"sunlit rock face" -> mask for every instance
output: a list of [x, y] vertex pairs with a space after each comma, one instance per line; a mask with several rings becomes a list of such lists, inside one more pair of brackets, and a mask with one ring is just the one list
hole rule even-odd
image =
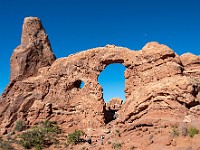
[[[49, 118], [53, 121], [56, 121], [61, 127], [67, 131], [77, 129], [96, 128], [112, 124], [120, 128], [124, 136], [130, 132], [137, 131], [138, 127], [146, 128], [150, 131], [157, 131], [156, 129], [163, 125], [167, 128], [172, 124], [176, 124], [188, 120], [192, 122], [200, 120], [200, 57], [192, 54], [186, 54], [179, 56], [167, 46], [154, 42], [147, 43], [142, 49], [137, 51], [126, 48], [113, 45], [108, 45], [84, 51], [62, 58], [56, 60], [51, 48], [49, 41], [41, 22], [37, 17], [27, 17], [24, 21], [21, 44], [14, 50], [11, 59], [11, 70], [10, 83], [5, 90], [0, 100], [0, 124], [1, 128], [12, 128], [17, 120], [24, 120], [28, 127]], [[120, 63], [126, 67], [124, 74], [125, 78], [125, 89], [126, 99], [124, 103], [120, 100], [114, 100], [108, 104], [115, 114], [112, 116], [106, 116], [110, 114], [103, 99], [101, 86], [98, 82], [98, 76], [104, 70], [106, 66], [113, 63]], [[80, 87], [81, 82], [84, 82], [84, 86]], [[144, 135], [148, 133], [144, 132]]]
[[10, 80], [20, 80], [26, 78], [30, 76], [33, 76], [37, 74], [39, 69], [43, 67], [47, 67], [52, 65], [51, 64], [55, 61], [55, 56], [52, 51], [48, 37], [45, 31], [39, 18], [33, 17], [29, 17], [24, 19], [24, 21], [21, 40], [21, 44], [14, 50], [10, 60], [11, 71]]

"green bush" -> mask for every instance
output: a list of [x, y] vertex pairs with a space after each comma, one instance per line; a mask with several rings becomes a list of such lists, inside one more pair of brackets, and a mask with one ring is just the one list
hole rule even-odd
[[15, 127], [15, 131], [16, 131], [20, 132], [24, 130], [25, 128], [24, 122], [22, 120], [18, 120], [16, 123]]
[[188, 130], [189, 135], [192, 139], [194, 136], [195, 135], [199, 133], [199, 130], [193, 127], [190, 127]]
[[173, 126], [172, 131], [171, 133], [172, 137], [178, 137], [179, 135], [179, 133], [176, 127], [174, 127]]
[[68, 136], [67, 140], [69, 144], [75, 144], [79, 143], [80, 139], [80, 137], [84, 135], [84, 132], [80, 130], [76, 130], [73, 132], [68, 134]]
[[59, 126], [55, 123], [51, 122], [47, 120], [46, 119], [43, 123], [42, 121], [42, 125], [44, 132], [48, 133], [52, 132], [50, 133], [58, 133], [56, 134], [60, 133], [60, 131]]
[[23, 146], [24, 148], [29, 149], [33, 147], [35, 147], [36, 150], [41, 150], [43, 146], [48, 146], [52, 144], [57, 142], [57, 134], [61, 133], [60, 132], [60, 130], [57, 124], [50, 122], [47, 120], [43, 122], [42, 123], [42, 124], [38, 126], [33, 127], [32, 129], [26, 132], [22, 133], [19, 137], [19, 144]]
[[112, 149], [113, 148], [117, 150], [121, 149], [122, 145], [121, 143], [113, 143], [112, 145]]
[[21, 144], [24, 148], [29, 149], [33, 147], [37, 148], [35, 149], [37, 150], [41, 150], [45, 140], [45, 135], [41, 132], [39, 128], [34, 128], [36, 129], [33, 129], [29, 131], [22, 133], [19, 137], [20, 139], [19, 144]]

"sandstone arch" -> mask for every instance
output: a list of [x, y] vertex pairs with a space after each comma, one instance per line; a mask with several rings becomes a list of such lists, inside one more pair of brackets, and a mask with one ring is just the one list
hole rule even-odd
[[[193, 115], [192, 111], [200, 103], [193, 103], [200, 100], [199, 61], [199, 56], [191, 57], [194, 59], [187, 59], [190, 54], [179, 57], [173, 50], [166, 46], [155, 42], [147, 43], [141, 50], [135, 51], [127, 48], [111, 45], [95, 48], [62, 58], [55, 60], [54, 54], [52, 53], [48, 39], [42, 26], [39, 27], [34, 24], [28, 24], [28, 22], [34, 22], [41, 23], [37, 18], [25, 18], [24, 27], [31, 28], [38, 33], [28, 38], [23, 38], [29, 35], [27, 32], [31, 31], [23, 29], [22, 44], [14, 51], [11, 60], [11, 82], [5, 90], [0, 99], [0, 123], [3, 128], [9, 128], [13, 127], [14, 123], [17, 119], [25, 120], [28, 125], [32, 125], [47, 118], [58, 121], [59, 125], [64, 125], [66, 131], [76, 128], [98, 127], [105, 125], [105, 104], [102, 98], [102, 88], [97, 80], [100, 73], [108, 65], [112, 63], [120, 63], [126, 67], [125, 74], [126, 83], [125, 85], [126, 101], [122, 106], [118, 113], [118, 117], [116, 124], [124, 123], [122, 124], [130, 123], [131, 127], [126, 126], [127, 130], [138, 125], [147, 123], [144, 118], [151, 121], [148, 114], [158, 114], [163, 112], [156, 107], [166, 107], [165, 111], [169, 112], [168, 120], [173, 113], [178, 113], [176, 120], [180, 121], [184, 115], [189, 114]], [[82, 89], [76, 88], [75, 83], [80, 80], [85, 83]], [[25, 58], [29, 58], [32, 60], [27, 62]], [[37, 68], [26, 67], [32, 65]], [[162, 120], [161, 116], [156, 117]], [[33, 52], [37, 52], [37, 56]], [[182, 104], [187, 104], [186, 107]], [[192, 104], [196, 104], [194, 107]]]

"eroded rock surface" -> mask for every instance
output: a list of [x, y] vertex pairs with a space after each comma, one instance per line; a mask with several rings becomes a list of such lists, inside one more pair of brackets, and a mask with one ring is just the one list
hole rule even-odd
[[35, 76], [40, 68], [49, 66], [55, 61], [55, 57], [52, 51], [48, 37], [45, 31], [39, 18], [27, 17], [29, 18], [25, 18], [22, 32], [21, 43], [14, 51], [12, 55], [10, 60], [11, 70], [10, 81], [24, 79], [30, 76]]
[[196, 55], [189, 53], [187, 53], [180, 56], [180, 58], [182, 63], [184, 67], [184, 75], [187, 76], [195, 77], [199, 79], [200, 77], [200, 67], [199, 69], [200, 61], [200, 56], [196, 56]]
[[109, 110], [117, 111], [120, 110], [120, 109], [122, 105], [123, 100], [119, 98], [112, 98], [106, 105], [106, 109]]
[[[141, 50], [135, 51], [127, 48], [111, 45], [95, 48], [55, 60], [55, 57], [51, 49], [49, 41], [44, 29], [39, 19], [34, 17], [29, 17], [24, 20], [21, 44], [15, 49], [11, 58], [11, 72], [10, 83], [5, 90], [0, 99], [0, 125], [2, 129], [9, 129], [14, 127], [14, 123], [19, 119], [25, 121], [29, 127], [48, 118], [53, 121], [56, 121], [67, 132], [76, 129], [85, 129], [90, 128], [97, 129], [101, 127], [107, 128], [111, 131], [117, 128], [123, 136], [128, 138], [131, 143], [135, 143], [140, 148], [149, 146], [153, 148], [152, 143], [156, 143], [167, 146], [173, 146], [173, 140], [167, 136], [163, 136], [165, 143], [160, 137], [161, 130], [164, 135], [169, 135], [169, 131], [172, 126], [185, 124], [188, 125], [195, 125], [199, 130], [200, 110], [200, 57], [192, 54], [184, 54], [179, 57], [175, 52], [165, 45], [154, 42], [147, 43]], [[112, 100], [107, 106], [107, 108], [102, 96], [102, 88], [98, 81], [99, 74], [104, 70], [106, 66], [113, 63], [120, 63], [126, 67], [124, 75], [126, 80], [125, 87], [126, 100], [122, 105], [120, 100]], [[108, 106], [114, 111], [115, 118], [109, 117]], [[80, 88], [80, 82], [84, 82], [84, 87]], [[126, 140], [127, 147], [131, 146]], [[110, 138], [116, 136], [114, 133]]]

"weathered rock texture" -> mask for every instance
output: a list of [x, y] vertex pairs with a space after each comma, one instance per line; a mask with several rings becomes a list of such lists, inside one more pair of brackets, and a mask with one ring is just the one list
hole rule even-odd
[[111, 110], [116, 111], [120, 110], [120, 109], [122, 105], [123, 100], [119, 98], [113, 98], [106, 104], [106, 108], [108, 111]]
[[41, 22], [38, 18], [25, 18], [23, 28], [21, 43], [14, 51], [11, 58], [10, 62], [11, 66], [11, 72], [10, 79], [11, 81], [24, 79], [30, 76], [33, 76], [37, 74], [40, 68], [49, 66], [55, 61], [55, 57], [51, 49], [50, 43]]
[[[39, 19], [30, 17], [25, 19], [22, 34], [22, 43], [15, 49], [11, 58], [11, 79], [10, 83], [5, 90], [0, 100], [0, 124], [1, 128], [12, 128], [16, 120], [20, 119], [25, 121], [30, 126], [47, 118], [54, 120], [67, 131], [75, 129], [97, 128], [103, 126], [107, 123], [106, 127], [117, 127], [122, 133], [124, 137], [128, 136], [133, 141], [141, 143], [141, 139], [148, 144], [155, 143], [160, 143], [161, 139], [156, 136], [162, 129], [168, 129], [171, 125], [175, 125], [185, 123], [193, 123], [197, 125], [200, 118], [200, 57], [192, 54], [185, 54], [179, 57], [175, 52], [165, 45], [160, 44], [153, 42], [146, 44], [141, 50], [137, 51], [131, 50], [127, 48], [110, 45], [103, 47], [95, 48], [62, 58], [55, 60], [55, 56], [52, 52], [48, 38]], [[124, 75], [126, 80], [125, 87], [126, 98], [125, 103], [115, 110], [117, 114], [116, 120], [107, 120], [109, 113], [102, 96], [102, 88], [97, 79], [100, 73], [104, 70], [106, 66], [113, 63], [120, 63], [126, 67]], [[84, 87], [80, 88], [80, 81], [84, 81]], [[165, 136], [170, 132], [166, 130], [162, 132]], [[165, 145], [171, 145], [170, 141]], [[136, 135], [141, 138], [135, 139]]]

